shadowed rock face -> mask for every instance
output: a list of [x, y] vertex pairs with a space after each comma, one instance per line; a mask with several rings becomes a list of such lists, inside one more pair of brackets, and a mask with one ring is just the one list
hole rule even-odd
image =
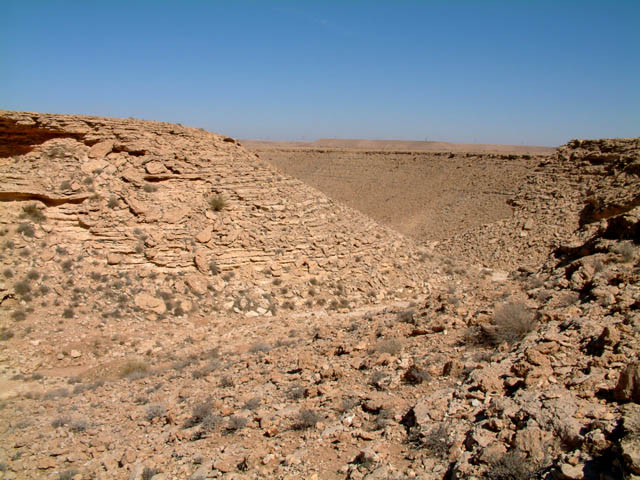
[[47, 128], [40, 125], [37, 121], [37, 115], [16, 117], [12, 115], [14, 118], [3, 116], [0, 120], [0, 157], [7, 157], [26, 154], [31, 151], [34, 147], [54, 138], [71, 138], [82, 139], [83, 135], [61, 130], [58, 130], [54, 127]]

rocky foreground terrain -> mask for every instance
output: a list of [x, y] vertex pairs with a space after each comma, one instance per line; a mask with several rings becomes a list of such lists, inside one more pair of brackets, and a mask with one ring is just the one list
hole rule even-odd
[[0, 478], [101, 479], [313, 478], [324, 479], [519, 479], [524, 478], [611, 479], [640, 477], [640, 254], [640, 139], [574, 140], [551, 156], [541, 157], [509, 198], [512, 215], [432, 244], [408, 238], [280, 172], [230, 138], [195, 129], [163, 123], [1, 111], [0, 116], [0, 262]]

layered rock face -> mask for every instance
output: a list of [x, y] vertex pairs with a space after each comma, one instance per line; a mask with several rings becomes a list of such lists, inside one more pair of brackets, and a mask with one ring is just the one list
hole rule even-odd
[[[358, 213], [336, 203], [298, 181], [283, 176], [229, 138], [196, 129], [161, 123], [74, 116], [2, 112], [0, 126], [4, 157], [0, 164], [0, 216], [6, 225], [26, 223], [36, 230], [32, 240], [21, 235], [20, 242], [45, 244], [38, 267], [55, 272], [55, 247], [65, 249], [70, 257], [85, 256], [98, 265], [75, 265], [78, 271], [125, 274], [152, 275], [174, 275], [181, 291], [181, 281], [199, 296], [211, 290], [222, 294], [208, 306], [222, 309], [237, 296], [242, 280], [260, 288], [252, 296], [270, 295], [273, 300], [257, 299], [248, 310], [262, 315], [284, 301], [293, 308], [307, 300], [307, 283], [312, 277], [327, 288], [318, 287], [317, 297], [328, 304], [339, 301], [342, 307], [359, 305], [384, 298], [409, 297], [424, 291], [424, 269], [415, 269], [417, 252], [412, 243]], [[292, 293], [288, 298], [271, 284], [276, 277], [284, 281]], [[45, 217], [37, 222], [24, 214], [23, 207], [34, 208]], [[237, 287], [228, 287], [231, 274]], [[225, 203], [212, 209], [210, 201]]]

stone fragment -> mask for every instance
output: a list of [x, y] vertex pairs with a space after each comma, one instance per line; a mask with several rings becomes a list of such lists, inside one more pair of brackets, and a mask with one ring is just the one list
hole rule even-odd
[[584, 465], [582, 464], [575, 465], [575, 466], [568, 463], [563, 463], [560, 467], [555, 473], [556, 478], [560, 480], [584, 480]]
[[113, 141], [102, 141], [92, 146], [89, 151], [89, 157], [96, 158], [104, 157], [112, 151], [114, 145]]
[[114, 253], [108, 253], [107, 256], [107, 264], [110, 265], [117, 265], [121, 263], [123, 258], [122, 255]]
[[620, 376], [614, 391], [614, 398], [619, 401], [626, 402], [631, 401], [640, 402], [640, 362], [636, 361], [628, 365], [623, 371]]
[[196, 293], [201, 295], [207, 292], [207, 283], [206, 279], [201, 275], [196, 273], [192, 273], [185, 277], [185, 283]]
[[130, 195], [125, 198], [125, 200], [131, 211], [135, 215], [142, 215], [146, 213], [149, 209], [144, 203]]
[[167, 172], [167, 170], [164, 164], [158, 161], [153, 161], [146, 164], [145, 168], [148, 173], [152, 175], [156, 175]]
[[201, 243], [206, 243], [210, 241], [212, 237], [213, 228], [212, 225], [209, 225], [206, 227], [195, 236], [196, 240]]
[[196, 267], [202, 274], [206, 275], [210, 273], [210, 270], [206, 255], [206, 253], [200, 251], [195, 254], [194, 259], [194, 263]]
[[97, 171], [101, 171], [110, 165], [109, 162], [102, 159], [93, 159], [86, 162], [81, 165], [81, 169], [85, 174], [90, 175]]
[[162, 218], [166, 223], [173, 224], [179, 223], [184, 216], [188, 214], [188, 209], [184, 208], [172, 208], [166, 211], [165, 211]]
[[627, 468], [635, 474], [640, 476], [640, 435], [626, 435], [620, 442], [620, 446], [623, 460]]
[[135, 305], [144, 310], [153, 312], [159, 314], [165, 313], [166, 309], [165, 303], [161, 299], [157, 298], [145, 293], [140, 293], [134, 297], [134, 301]]

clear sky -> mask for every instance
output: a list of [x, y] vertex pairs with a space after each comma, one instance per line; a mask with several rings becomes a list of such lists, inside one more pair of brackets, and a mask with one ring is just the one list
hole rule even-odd
[[640, 136], [640, 1], [542, 0], [307, 1], [231, 0], [223, 1], [103, 0], [0, 0], [0, 109], [87, 114], [178, 122], [241, 138], [308, 140], [325, 137], [346, 138], [438, 140], [466, 142], [559, 145], [573, 138]]

